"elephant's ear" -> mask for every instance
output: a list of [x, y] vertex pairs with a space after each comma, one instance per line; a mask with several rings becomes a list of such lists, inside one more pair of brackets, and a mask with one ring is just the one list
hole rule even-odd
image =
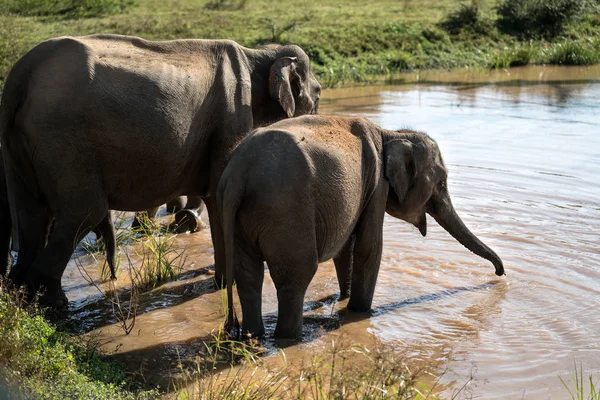
[[269, 92], [271, 96], [279, 102], [288, 117], [293, 117], [295, 112], [295, 103], [290, 81], [291, 77], [295, 74], [295, 70], [297, 61], [297, 57], [283, 57], [276, 60], [273, 64], [270, 70], [269, 83]]
[[416, 169], [413, 154], [413, 144], [408, 140], [402, 138], [397, 140], [393, 140], [385, 144], [384, 151], [384, 174], [389, 184], [393, 189], [397, 196], [400, 203], [402, 203], [407, 193], [413, 182]]

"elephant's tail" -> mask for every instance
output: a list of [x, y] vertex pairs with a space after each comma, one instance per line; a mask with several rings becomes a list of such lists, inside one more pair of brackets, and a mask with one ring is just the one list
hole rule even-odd
[[[28, 160], [28, 156], [23, 141], [16, 132], [15, 121], [18, 112], [26, 100], [32, 68], [29, 61], [24, 56], [13, 66], [6, 79], [2, 94], [0, 105], [0, 138], [2, 145], [2, 160], [4, 169], [2, 171], [6, 178], [6, 186], [7, 198], [10, 205], [10, 217], [12, 224], [12, 244], [15, 251], [19, 250], [18, 229], [18, 221], [16, 217], [16, 202], [12, 188], [13, 181], [19, 176], [30, 189], [36, 186], [28, 179], [23, 178], [23, 171], [30, 172], [32, 167]], [[25, 168], [19, 168], [22, 164]], [[37, 193], [34, 188], [33, 193]]]
[[243, 194], [243, 188], [227, 179], [222, 179], [219, 184], [217, 191], [217, 202], [222, 223], [226, 258], [226, 281], [228, 305], [228, 314], [225, 329], [228, 333], [234, 327], [236, 331], [236, 336], [239, 336], [239, 323], [235, 314], [233, 303], [234, 258], [234, 245], [235, 223], [237, 211], [240, 205]]
[[[3, 236], [1, 246], [4, 250], [6, 239], [10, 245], [10, 238], [12, 235], [13, 248], [17, 251], [19, 247], [18, 242], [16, 212], [16, 206], [9, 207], [9, 203], [14, 203], [14, 199], [8, 199], [13, 193], [8, 190], [9, 182], [5, 177], [9, 174], [11, 159], [9, 153], [13, 143], [11, 143], [13, 127], [17, 111], [22, 103], [25, 89], [19, 81], [18, 71], [14, 68], [9, 74], [4, 87], [0, 104], [0, 139], [2, 143], [2, 161], [3, 165], [0, 168], [3, 175], [4, 185], [3, 192], [6, 196], [6, 206], [2, 213], [8, 212], [8, 215], [3, 216], [1, 223], [4, 226], [0, 227], [1, 231], [10, 230], [7, 237]], [[5, 221], [9, 221], [12, 219], [13, 222], [9, 228]], [[6, 255], [1, 253], [0, 257], [4, 257]], [[24, 77], [24, 81], [28, 80]]]

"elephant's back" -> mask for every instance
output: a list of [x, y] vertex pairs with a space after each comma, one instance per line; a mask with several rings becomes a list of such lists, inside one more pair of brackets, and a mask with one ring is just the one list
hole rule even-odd
[[360, 213], [362, 197], [362, 164], [360, 160], [360, 146], [356, 147], [357, 153], [350, 156], [332, 142], [320, 140], [308, 126], [289, 130], [279, 129], [264, 129], [247, 138], [236, 151], [224, 175], [228, 180], [238, 179], [244, 186], [243, 200], [238, 211], [243, 228], [251, 238], [256, 227], [255, 221], [262, 220], [259, 235], [264, 234], [267, 238], [272, 230], [288, 230], [306, 233], [309, 226], [315, 237], [302, 240], [316, 240], [318, 258], [325, 261], [337, 254], [349, 236]]

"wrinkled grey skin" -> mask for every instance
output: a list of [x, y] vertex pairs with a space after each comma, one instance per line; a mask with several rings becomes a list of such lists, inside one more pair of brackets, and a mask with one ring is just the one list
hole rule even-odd
[[[12, 261], [10, 253], [11, 227], [12, 227], [6, 182], [2, 153], [0, 150], [0, 255], [6, 254], [6, 258], [2, 257], [0, 260], [0, 277], [4, 277], [9, 272]], [[111, 279], [116, 279], [116, 262], [115, 258], [116, 250], [116, 241], [112, 216], [109, 211], [107, 215], [93, 230], [96, 235], [97, 239], [102, 237], [106, 245], [106, 255], [111, 275]], [[16, 269], [10, 272], [10, 280], [15, 281], [21, 279], [15, 275], [21, 270]], [[28, 255], [20, 252], [18, 257], [28, 257]]]
[[275, 337], [296, 338], [301, 335], [303, 303], [305, 292], [320, 263], [334, 258], [342, 293], [350, 291], [349, 309], [363, 313], [371, 308], [382, 252], [382, 228], [385, 213], [413, 224], [426, 235], [426, 212], [469, 250], [493, 263], [497, 275], [504, 275], [503, 263], [495, 253], [470, 232], [455, 212], [447, 188], [447, 171], [436, 143], [425, 134], [409, 131], [388, 131], [380, 128], [365, 119], [324, 116], [306, 116], [280, 122], [258, 130], [244, 140], [234, 152], [217, 188], [217, 200], [222, 217], [226, 245], [228, 298], [229, 304], [228, 326], [234, 325], [231, 284], [234, 276], [243, 314], [243, 330], [259, 336], [264, 333], [261, 311], [261, 295], [264, 272], [262, 261], [266, 261], [276, 287], [279, 307]]
[[[311, 74], [308, 56], [297, 46], [271, 45], [251, 50], [229, 40], [181, 40], [153, 42], [134, 37], [111, 35], [94, 35], [84, 37], [51, 39], [33, 48], [18, 61], [7, 77], [0, 107], [0, 138], [2, 142], [15, 245], [31, 257], [17, 263], [31, 292], [45, 289], [40, 301], [52, 307], [63, 307], [67, 301], [59, 282], [76, 243], [105, 218], [109, 209], [134, 211], [154, 208], [180, 195], [201, 196], [206, 202], [215, 252], [217, 279], [222, 279], [224, 264], [222, 230], [213, 194], [231, 150], [251, 129], [288, 117], [316, 112], [321, 87]], [[55, 226], [44, 245], [51, 217]]]

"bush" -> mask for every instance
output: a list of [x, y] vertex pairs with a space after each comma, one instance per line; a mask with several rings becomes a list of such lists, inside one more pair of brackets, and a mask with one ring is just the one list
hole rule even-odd
[[449, 33], [455, 35], [464, 31], [468, 31], [481, 34], [489, 33], [490, 29], [494, 27], [489, 20], [483, 16], [479, 6], [474, 2], [471, 4], [461, 4], [458, 10], [451, 11], [439, 25]]
[[136, 4], [139, 0], [0, 0], [0, 13], [16, 14], [28, 16], [40, 16], [61, 15], [69, 17], [91, 17], [109, 14], [115, 14], [123, 12], [127, 8]]
[[497, 6], [498, 20], [498, 26], [501, 31], [523, 38], [530, 37], [547, 37], [551, 38], [563, 32], [566, 25], [577, 18], [582, 15], [586, 8], [587, 4], [587, 0], [504, 0]]

